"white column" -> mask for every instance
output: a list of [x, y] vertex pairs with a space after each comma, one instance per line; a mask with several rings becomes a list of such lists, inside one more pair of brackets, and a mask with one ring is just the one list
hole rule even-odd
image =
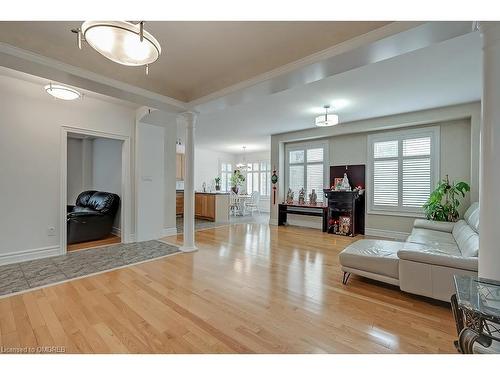
[[194, 239], [194, 227], [195, 223], [194, 212], [195, 214], [194, 205], [195, 200], [194, 187], [194, 132], [197, 115], [197, 113], [192, 111], [179, 114], [179, 120], [184, 122], [186, 128], [185, 139], [185, 156], [184, 160], [185, 164], [184, 189], [184, 221], [183, 236], [184, 242], [180, 250], [184, 252], [191, 252], [197, 250]]
[[500, 22], [481, 22], [480, 27], [483, 43], [483, 84], [482, 105], [481, 150], [480, 161], [481, 165], [480, 190], [480, 239], [479, 262], [479, 277], [500, 280], [500, 232], [499, 228], [500, 218], [500, 200], [499, 196], [500, 180], [500, 57]]

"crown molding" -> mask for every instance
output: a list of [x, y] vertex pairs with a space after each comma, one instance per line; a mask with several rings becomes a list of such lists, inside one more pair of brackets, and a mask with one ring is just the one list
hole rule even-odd
[[171, 112], [182, 112], [187, 109], [186, 103], [173, 98], [149, 91], [84, 69], [19, 48], [0, 41], [0, 65], [12, 69], [65, 84], [128, 101], [140, 105], [144, 105]]

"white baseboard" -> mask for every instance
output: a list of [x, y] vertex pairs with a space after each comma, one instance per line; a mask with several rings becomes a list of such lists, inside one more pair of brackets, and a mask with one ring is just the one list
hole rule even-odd
[[390, 239], [405, 240], [409, 235], [409, 233], [403, 232], [394, 231], [377, 229], [371, 228], [365, 228], [365, 235], [372, 236], [390, 238]]
[[162, 235], [162, 237], [176, 235], [177, 233], [177, 228], [175, 227], [172, 227], [168, 228], [163, 228]]
[[270, 218], [269, 223], [271, 225], [277, 226], [278, 224], [278, 220], [277, 218], [271, 219], [273, 218]]
[[112, 227], [111, 233], [116, 236], [121, 237], [121, 229], [116, 227]]
[[24, 250], [20, 251], [3, 254], [0, 254], [0, 265], [2, 265], [20, 262], [49, 257], [54, 256], [62, 255], [60, 245], [55, 245], [57, 246], [52, 246], [40, 248]]

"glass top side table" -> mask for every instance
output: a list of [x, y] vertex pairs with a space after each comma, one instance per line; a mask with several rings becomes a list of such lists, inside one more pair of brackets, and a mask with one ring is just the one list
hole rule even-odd
[[459, 339], [455, 344], [458, 350], [463, 353], [472, 353], [475, 341], [487, 348], [490, 347], [493, 341], [500, 342], [500, 282], [469, 276], [454, 275], [454, 279], [456, 294], [452, 296], [451, 301], [452, 308], [457, 328]]

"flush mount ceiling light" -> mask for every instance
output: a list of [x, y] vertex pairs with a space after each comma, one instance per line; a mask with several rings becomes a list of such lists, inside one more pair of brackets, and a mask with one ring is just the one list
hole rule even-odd
[[148, 32], [144, 28], [144, 22], [134, 23], [123, 21], [85, 21], [79, 29], [74, 29], [71, 31], [77, 34], [77, 43], [79, 48], [82, 49], [82, 41], [86, 42], [99, 53], [114, 62], [128, 66], [146, 66], [146, 73], [148, 75], [149, 65], [157, 60], [161, 54], [161, 47], [158, 41]]
[[54, 84], [50, 83], [44, 87], [45, 91], [50, 95], [58, 99], [67, 100], [74, 100], [80, 98], [81, 96], [80, 92], [77, 91], [71, 88], [61, 85]]
[[324, 106], [325, 110], [325, 114], [320, 116], [316, 117], [315, 122], [316, 126], [321, 127], [326, 127], [336, 125], [340, 122], [339, 121], [338, 115], [332, 113], [328, 114], [328, 109], [330, 108], [329, 104]]

